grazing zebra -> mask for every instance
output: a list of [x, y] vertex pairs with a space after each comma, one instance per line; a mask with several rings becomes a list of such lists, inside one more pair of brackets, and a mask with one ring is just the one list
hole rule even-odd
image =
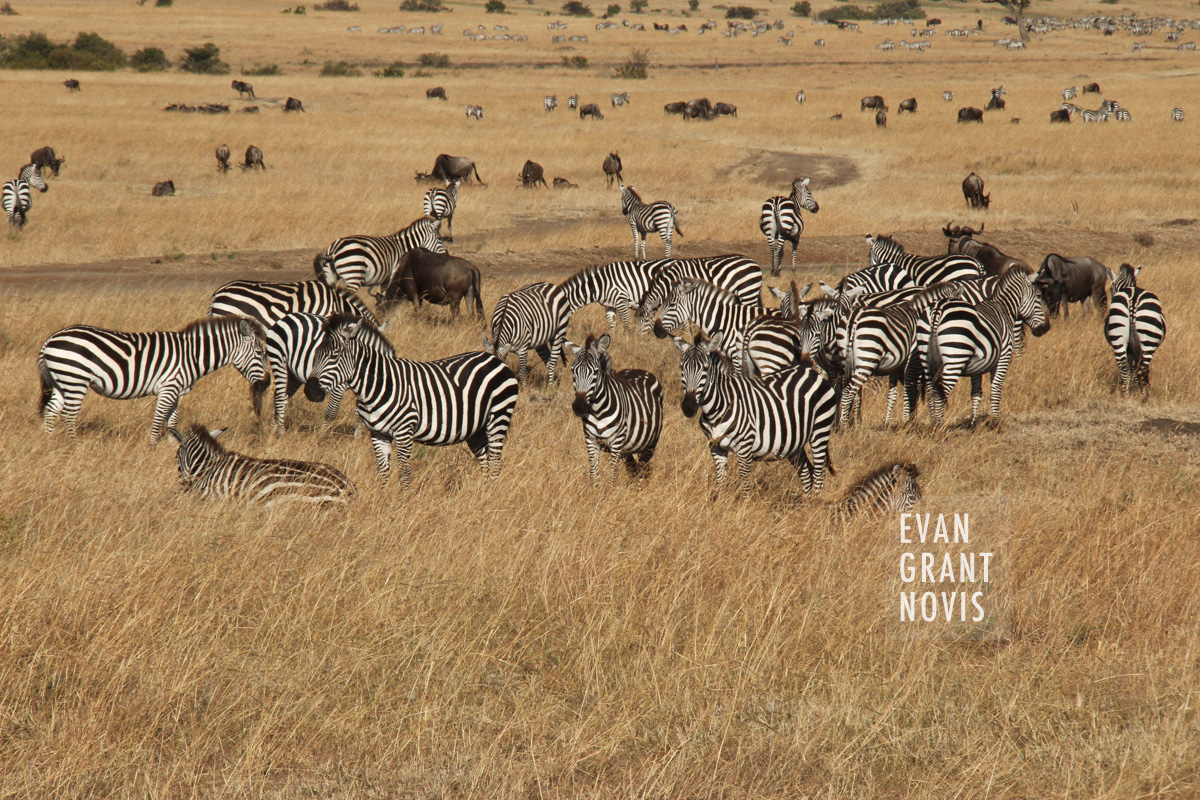
[[1126, 122], [1131, 121], [1132, 118], [1130, 112], [1124, 108], [1118, 108], [1115, 113], [1115, 120], [1118, 122]]
[[628, 92], [617, 94], [612, 94], [610, 99], [612, 107], [619, 107], [624, 105], [630, 103], [630, 93]]
[[835, 290], [830, 290], [822, 281], [821, 286], [823, 292], [836, 299], [844, 294], [857, 290], [862, 294], [871, 294], [916, 288], [916, 284], [907, 269], [892, 263], [885, 263], [861, 269], [846, 276], [840, 281]]
[[954, 98], [953, 91], [943, 91], [942, 96], [943, 100], [947, 102], [952, 102]]
[[[700, 336], [692, 343], [676, 338], [675, 343], [681, 354], [680, 371], [684, 395], [680, 406], [685, 416], [692, 417], [700, 412], [699, 426], [708, 438], [718, 490], [725, 484], [730, 452], [738, 460], [738, 491], [744, 497], [749, 491], [749, 473], [753, 461], [773, 458], [789, 460], [797, 469], [807, 491], [821, 492], [826, 468], [833, 472], [828, 453], [828, 444], [837, 409], [834, 388], [809, 365], [798, 366], [763, 378], [741, 375], [718, 351], [723, 334], [718, 333], [707, 343]], [[811, 459], [805, 450], [811, 448]]]
[[488, 353], [471, 352], [429, 362], [419, 362], [379, 353], [360, 344], [359, 337], [365, 322], [334, 315], [328, 320], [319, 384], [327, 392], [343, 384], [356, 394], [358, 416], [369, 430], [380, 476], [386, 484], [390, 469], [391, 452], [394, 447], [403, 487], [411, 482], [410, 459], [414, 443], [439, 446], [465, 442], [486, 474], [495, 477], [502, 471], [502, 452], [518, 396], [518, 383], [510, 367]]
[[592, 303], [599, 303], [604, 307], [611, 332], [615, 331], [618, 315], [625, 326], [630, 326], [630, 310], [637, 307], [641, 299], [647, 292], [656, 273], [655, 266], [660, 268], [666, 261], [618, 261], [583, 269], [564, 281], [559, 287], [566, 298], [568, 315], [572, 315], [580, 308]]
[[575, 394], [572, 410], [582, 421], [591, 479], [596, 480], [600, 474], [600, 450], [610, 453], [610, 478], [615, 481], [619, 464], [623, 459], [630, 473], [636, 475], [646, 470], [657, 446], [663, 424], [663, 388], [656, 376], [641, 369], [613, 370], [608, 350], [612, 338], [606, 334], [597, 339], [589, 334], [583, 347], [570, 342], [564, 344], [574, 358], [572, 371]]
[[1136, 279], [1142, 268], [1134, 269], [1130, 264], [1123, 264], [1118, 274], [1108, 270], [1113, 292], [1105, 325], [1105, 334], [1116, 358], [1122, 394], [1148, 387], [1151, 360], [1165, 336], [1166, 326], [1160, 301], [1154, 293], [1137, 286]]
[[857, 513], [864, 512], [872, 516], [911, 511], [922, 498], [916, 478], [921, 474], [914, 463], [893, 463], [880, 468], [853, 486], [845, 498], [833, 507], [833, 520], [842, 525]]
[[542, 282], [533, 284], [502, 296], [497, 303], [491, 321], [492, 339], [483, 334], [483, 349], [503, 361], [509, 352], [517, 352], [519, 364], [518, 384], [523, 385], [528, 374], [527, 359], [528, 350], [533, 348], [547, 365], [548, 382], [553, 383], [557, 380], [557, 368], [562, 352], [570, 316], [569, 306], [564, 292], [556, 285]]
[[578, 107], [578, 95], [570, 95], [567, 100], [567, 108], [570, 110], [576, 110]]
[[469, 119], [483, 120], [483, 109], [481, 106], [469, 104], [465, 106], [466, 116]]
[[324, 254], [318, 254], [314, 260], [314, 272], [332, 287], [341, 279], [352, 292], [363, 286], [379, 286], [389, 282], [400, 259], [406, 252], [419, 246], [436, 253], [448, 253], [439, 234], [440, 220], [423, 216], [392, 235], [381, 237], [362, 235], [342, 238], [331, 243]]
[[760, 214], [760, 229], [767, 238], [771, 251], [771, 275], [780, 275], [785, 240], [792, 243], [792, 270], [796, 269], [796, 253], [800, 237], [803, 233], [804, 225], [800, 208], [816, 213], [819, 211], [819, 205], [809, 189], [810, 177], [793, 179], [790, 197], [772, 197], [763, 203]]
[[743, 304], [761, 309], [762, 272], [758, 264], [745, 256], [731, 254], [727, 255], [692, 259], [661, 260], [646, 263], [653, 276], [650, 287], [639, 301], [637, 314], [639, 331], [648, 333], [653, 327], [655, 311], [664, 303], [673, 285], [686, 278], [695, 278], [726, 290], [737, 296]]
[[806, 94], [804, 89], [798, 91], [795, 97], [797, 103], [802, 104], [806, 103]]
[[426, 192], [423, 201], [423, 211], [425, 216], [437, 220], [445, 219], [447, 223], [447, 234], [441, 238], [446, 242], [453, 242], [452, 229], [452, 221], [456, 206], [458, 188], [463, 179], [455, 177], [452, 181], [448, 181], [445, 188], [434, 188]]
[[1062, 97], [1064, 101], [1069, 101], [1077, 97], [1077, 87], [1070, 87], [1062, 91]]
[[635, 258], [639, 257], [639, 247], [643, 259], [647, 258], [646, 249], [646, 239], [651, 232], [658, 232], [664, 245], [666, 258], [671, 258], [672, 230], [682, 236], [682, 232], [677, 223], [677, 211], [669, 202], [661, 201], [647, 204], [643, 202], [640, 196], [632, 186], [626, 186], [618, 182], [621, 193], [622, 213], [628, 217], [635, 244]]
[[975, 424], [982, 395], [982, 379], [985, 372], [991, 375], [991, 418], [998, 424], [1002, 389], [1014, 349], [1014, 320], [1028, 325], [1035, 336], [1041, 336], [1050, 329], [1045, 301], [1034, 287], [1035, 276], [1012, 269], [1001, 278], [992, 298], [978, 304], [955, 302], [946, 303], [930, 334], [928, 346], [928, 373], [930, 413], [935, 426], [943, 426], [946, 400], [960, 378], [968, 375], [971, 379], [972, 410], [971, 425]]
[[1172, 109], [1171, 113], [1171, 117], [1172, 121], [1177, 122], [1183, 122], [1185, 117], [1184, 109], [1177, 107]]
[[240, 280], [224, 284], [213, 293], [208, 310], [208, 316], [238, 316], [253, 319], [267, 329], [288, 313], [305, 313], [325, 317], [337, 313], [364, 317], [374, 324], [378, 324], [376, 318], [353, 292], [341, 287], [333, 287], [318, 279], [289, 283], [272, 283]]
[[544, 96], [544, 108], [547, 113], [556, 109], [558, 102], [557, 95]]
[[215, 440], [224, 430], [209, 430], [196, 424], [186, 436], [172, 428], [167, 431], [179, 444], [177, 459], [179, 479], [184, 493], [196, 489], [202, 499], [236, 498], [262, 503], [267, 509], [276, 503], [334, 504], [346, 506], [356, 488], [342, 472], [323, 463], [253, 458], [227, 450]]
[[32, 187], [45, 194], [48, 187], [37, 164], [31, 163], [23, 167], [17, 179], [5, 182], [0, 199], [10, 222], [10, 228], [22, 228], [27, 220], [27, 214], [32, 205]]
[[730, 359], [737, 370], [743, 367], [744, 332], [749, 325], [763, 313], [761, 308], [744, 304], [729, 291], [695, 278], [685, 278], [672, 285], [662, 305], [660, 318], [654, 323], [654, 333], [659, 338], [675, 337], [691, 325], [698, 327], [703, 334], [710, 337], [718, 331], [725, 334], [716, 348]]
[[870, 247], [870, 265], [895, 264], [906, 270], [918, 287], [925, 287], [946, 281], [985, 274], [982, 266], [976, 258], [963, 254], [953, 254], [938, 256], [924, 256], [905, 253], [903, 246], [889, 237], [867, 235], [866, 239]]
[[198, 379], [230, 363], [252, 384], [256, 414], [261, 409], [261, 397], [269, 384], [268, 363], [260, 340], [263, 331], [257, 323], [243, 318], [217, 317], [195, 321], [179, 332], [167, 331], [132, 333], [79, 325], [59, 330], [45, 341], [36, 360], [41, 383], [39, 406], [46, 434], [53, 434], [56, 418], [61, 418], [74, 438], [78, 415], [89, 387], [103, 396], [115, 399], [134, 399], [153, 394], [157, 396], [151, 432], [151, 443], [160, 441], [167, 427], [176, 427], [179, 397], [191, 390]]

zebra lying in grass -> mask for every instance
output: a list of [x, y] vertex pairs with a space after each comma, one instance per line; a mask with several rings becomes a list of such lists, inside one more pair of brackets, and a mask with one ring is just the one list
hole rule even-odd
[[863, 479], [850, 489], [845, 499], [834, 505], [833, 518], [836, 523], [844, 523], [860, 512], [873, 516], [911, 511], [922, 498], [916, 478], [921, 474], [914, 463], [893, 463], [880, 468]]
[[186, 436], [173, 428], [167, 431], [179, 444], [177, 459], [179, 478], [184, 493], [195, 489], [202, 499], [236, 498], [262, 503], [266, 508], [280, 502], [345, 505], [356, 490], [344, 473], [322, 463], [253, 458], [226, 450], [215, 440], [223, 431], [219, 429], [210, 431], [197, 424]]

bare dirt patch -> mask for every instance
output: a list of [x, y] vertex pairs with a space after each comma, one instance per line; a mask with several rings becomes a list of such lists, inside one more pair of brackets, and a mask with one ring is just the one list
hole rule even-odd
[[722, 180], [735, 178], [754, 181], [769, 186], [775, 186], [781, 183], [788, 184], [797, 176], [812, 177], [815, 184], [827, 189], [851, 183], [859, 178], [859, 171], [856, 163], [848, 157], [808, 153], [795, 153], [773, 150], [758, 150], [747, 153], [740, 163], [718, 171], [717, 177]]

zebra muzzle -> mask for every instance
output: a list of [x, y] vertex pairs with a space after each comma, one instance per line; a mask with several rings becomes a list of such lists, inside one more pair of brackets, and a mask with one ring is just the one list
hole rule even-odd
[[324, 401], [326, 396], [326, 392], [320, 385], [318, 378], [313, 377], [308, 379], [304, 385], [304, 390], [305, 396], [310, 402], [319, 403]]
[[663, 339], [671, 337], [671, 332], [665, 327], [660, 319], [654, 321], [653, 331], [656, 338]]
[[586, 394], [581, 393], [577, 393], [572, 404], [572, 409], [576, 416], [582, 418], [586, 418], [590, 410], [590, 406], [588, 402]]
[[698, 402], [694, 394], [688, 391], [684, 396], [681, 402], [681, 409], [685, 416], [689, 418], [694, 417], [698, 410]]
[[251, 383], [251, 397], [256, 417], [261, 417], [262, 401], [264, 393], [271, 386], [271, 380], [268, 378], [264, 378], [256, 382]]

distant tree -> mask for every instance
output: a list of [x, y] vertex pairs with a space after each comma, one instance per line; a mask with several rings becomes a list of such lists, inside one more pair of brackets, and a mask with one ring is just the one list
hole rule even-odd
[[562, 12], [567, 15], [573, 16], [590, 17], [594, 16], [592, 10], [580, 0], [568, 0], [562, 7]]
[[725, 19], [738, 19], [751, 20], [755, 18], [758, 13], [754, 8], [746, 6], [733, 6], [726, 9]]
[[612, 17], [621, 14], [621, 9], [620, 5], [616, 4], [611, 4], [607, 7], [605, 17]]
[[487, 13], [498, 13], [502, 14], [506, 12], [506, 4], [501, 0], [488, 0], [485, 9]]
[[699, 0], [688, 0], [689, 10], [694, 12], [698, 10], [699, 6]]
[[140, 72], [161, 71], [169, 69], [170, 64], [163, 50], [156, 47], [148, 47], [135, 52], [130, 61], [131, 67]]
[[415, 11], [420, 12], [435, 13], [448, 10], [444, 5], [441, 0], [404, 0], [400, 5], [400, 10], [405, 11]]
[[220, 49], [211, 42], [207, 42], [203, 46], [186, 49], [179, 68], [183, 71], [199, 74], [227, 74], [230, 70], [229, 65], [220, 60]]
[[381, 70], [377, 71], [374, 73], [376, 77], [403, 77], [405, 73], [403, 63], [399, 61], [396, 61]]
[[647, 79], [650, 65], [649, 50], [635, 48], [631, 52], [629, 58], [615, 70], [615, 76], [624, 79]]
[[173, 5], [174, 0], [156, 0], [155, 5], [157, 7], [169, 7]]
[[1014, 15], [1021, 40], [1027, 44], [1029, 41], [1029, 35], [1025, 25], [1024, 17], [1025, 11], [1031, 6], [1031, 0], [982, 0], [982, 2], [999, 4]]
[[644, 9], [648, 6], [648, 0], [630, 0], [630, 8], [633, 13], [643, 13]]
[[807, 17], [811, 15], [811, 5], [809, 0], [799, 0], [799, 2], [794, 3], [791, 10], [796, 16]]
[[11, 16], [15, 16], [20, 14], [13, 8], [9, 2], [5, 2], [0, 8], [0, 15]]
[[418, 56], [418, 62], [424, 66], [438, 68], [449, 68], [451, 65], [451, 61], [448, 55], [440, 53], [423, 53]]

